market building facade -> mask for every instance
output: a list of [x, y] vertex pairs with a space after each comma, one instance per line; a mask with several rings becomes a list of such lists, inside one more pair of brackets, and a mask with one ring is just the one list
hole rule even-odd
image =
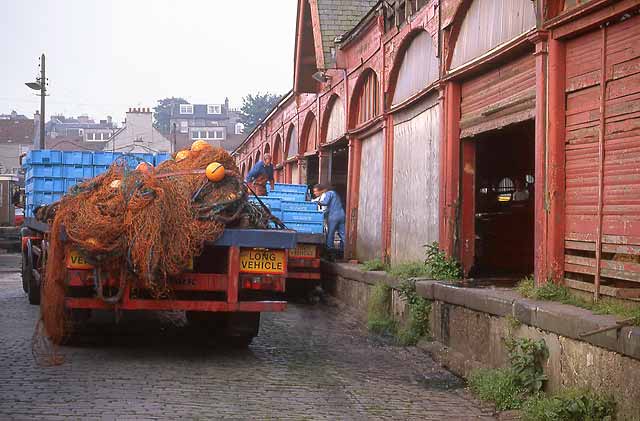
[[328, 3], [321, 0], [299, 0], [293, 89], [233, 153], [244, 174], [266, 152], [273, 154], [279, 181], [310, 184], [321, 182], [333, 185], [344, 201], [347, 215], [347, 255], [360, 260], [381, 258], [392, 263], [424, 259], [424, 245], [434, 241], [462, 263], [466, 275], [477, 277], [512, 277], [535, 273], [537, 281], [564, 280], [572, 287], [596, 293], [636, 299], [640, 280], [640, 113], [640, 21], [638, 1], [577, 0], [454, 0]]

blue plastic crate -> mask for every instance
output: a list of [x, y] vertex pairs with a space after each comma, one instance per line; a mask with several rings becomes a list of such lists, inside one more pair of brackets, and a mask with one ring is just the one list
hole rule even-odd
[[288, 222], [323, 223], [324, 220], [323, 213], [318, 211], [283, 211], [283, 220], [285, 223]]
[[32, 195], [32, 204], [36, 205], [48, 204], [54, 202], [54, 193], [48, 192], [34, 192]]
[[119, 156], [122, 156], [122, 153], [118, 152], [94, 152], [93, 155], [93, 162], [92, 162], [94, 166], [108, 166], [112, 164]]
[[110, 167], [110, 165], [95, 165], [94, 164], [93, 169], [94, 176], [97, 176], [107, 171]]
[[276, 192], [291, 193], [301, 193], [306, 194], [308, 190], [308, 186], [303, 184], [292, 184], [278, 183], [274, 183], [274, 189]]
[[314, 202], [308, 202], [294, 201], [282, 200], [282, 211], [318, 211], [318, 205]]
[[68, 165], [86, 165], [91, 166], [93, 163], [93, 156], [92, 152], [76, 151], [63, 151], [63, 164]]
[[73, 166], [69, 165], [65, 165], [63, 169], [63, 176], [66, 178], [93, 178], [94, 171], [92, 166], [75, 165]]
[[[281, 210], [281, 200], [277, 198], [268, 197], [264, 196], [259, 196], [260, 199], [267, 207], [273, 211], [274, 210]], [[255, 197], [251, 197], [250, 200], [254, 202], [258, 203], [258, 201]]]
[[155, 155], [154, 160], [154, 166], [157, 166], [163, 162], [171, 159], [171, 154], [169, 153], [159, 153]]
[[153, 154], [135, 153], [131, 154], [126, 154], [122, 155], [122, 159], [124, 159], [128, 168], [135, 169], [140, 163], [145, 162], [153, 165], [154, 161], [154, 157]]
[[27, 158], [29, 165], [38, 164], [63, 164], [62, 156], [62, 152], [54, 150], [33, 150], [28, 152]]
[[306, 199], [306, 194], [304, 193], [296, 193], [284, 192], [272, 191], [268, 193], [269, 197], [278, 198], [283, 200], [304, 202]]
[[29, 167], [27, 171], [26, 178], [29, 179], [35, 177], [63, 177], [63, 166], [56, 164], [34, 164]]
[[64, 183], [64, 179], [60, 178], [49, 178], [33, 177], [26, 182], [25, 189], [28, 192], [65, 192]]
[[286, 227], [295, 231], [303, 233], [319, 234], [323, 233], [324, 227], [324, 223], [314, 223], [292, 222], [285, 222]]
[[77, 184], [82, 182], [86, 180], [79, 178], [67, 178], [65, 179], [64, 180], [64, 186], [65, 188], [64, 192], [69, 192], [70, 188], [71, 188]]

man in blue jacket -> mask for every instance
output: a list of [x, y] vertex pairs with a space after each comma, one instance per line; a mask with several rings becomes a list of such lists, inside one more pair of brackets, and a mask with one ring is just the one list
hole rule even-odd
[[321, 206], [325, 206], [324, 214], [327, 220], [328, 230], [326, 240], [326, 245], [328, 249], [333, 249], [335, 234], [337, 232], [340, 238], [340, 249], [343, 249], [345, 238], [345, 213], [340, 198], [336, 192], [327, 186], [320, 184], [316, 184], [313, 189], [314, 195], [321, 198], [317, 203]]
[[246, 181], [257, 195], [262, 196], [267, 195], [266, 184], [269, 181], [272, 192], [274, 189], [274, 169], [271, 160], [271, 154], [264, 154], [263, 160], [257, 162], [250, 170], [246, 177], [245, 181]]

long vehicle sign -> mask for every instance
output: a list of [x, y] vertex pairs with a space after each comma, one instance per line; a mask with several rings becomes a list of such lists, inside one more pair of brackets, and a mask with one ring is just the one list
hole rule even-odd
[[240, 249], [240, 272], [245, 273], [279, 274], [284, 274], [286, 271], [286, 254], [284, 250], [256, 249]]

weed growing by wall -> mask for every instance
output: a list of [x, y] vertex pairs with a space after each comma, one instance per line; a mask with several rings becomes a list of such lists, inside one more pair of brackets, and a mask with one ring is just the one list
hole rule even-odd
[[408, 314], [406, 322], [400, 327], [397, 333], [397, 339], [399, 344], [405, 346], [415, 345], [420, 339], [428, 334], [429, 330], [429, 321], [431, 309], [431, 302], [417, 295], [415, 281], [409, 280], [404, 280], [397, 289], [401, 297], [405, 299], [407, 306]]
[[537, 395], [527, 400], [523, 405], [522, 416], [523, 421], [596, 421], [608, 421], [614, 419], [615, 413], [615, 402], [609, 397], [605, 397], [599, 396], [591, 392], [583, 390], [570, 389], [555, 396], [550, 397], [543, 394]]
[[397, 329], [395, 321], [390, 317], [391, 299], [391, 287], [383, 283], [379, 283], [374, 286], [372, 290], [368, 305], [367, 322], [367, 327], [370, 332], [382, 335], [395, 335]]
[[434, 242], [425, 246], [426, 258], [424, 263], [427, 268], [429, 276], [435, 280], [454, 280], [462, 278], [462, 271], [459, 263], [455, 260], [447, 256], [444, 251], [440, 250], [437, 242]]

